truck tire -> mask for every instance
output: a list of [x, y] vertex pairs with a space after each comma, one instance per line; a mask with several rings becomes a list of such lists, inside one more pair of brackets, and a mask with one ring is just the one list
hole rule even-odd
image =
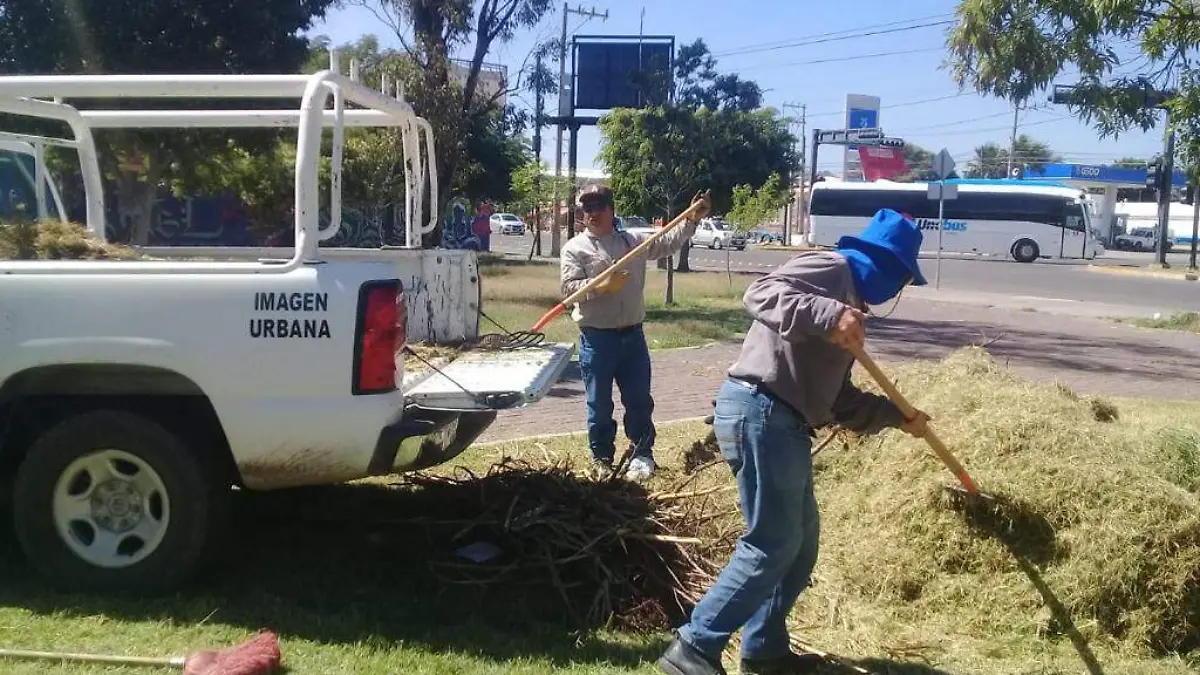
[[96, 410], [72, 416], [54, 426], [33, 443], [18, 470], [13, 498], [14, 527], [29, 562], [52, 584], [66, 590], [152, 594], [174, 589], [192, 575], [212, 548], [225, 493], [208, 464], [176, 436], [154, 420], [121, 410]]
[[1036, 260], [1040, 257], [1040, 252], [1036, 242], [1028, 239], [1021, 239], [1015, 243], [1012, 249], [1012, 254], [1014, 259], [1019, 262], [1026, 263], [1030, 263]]

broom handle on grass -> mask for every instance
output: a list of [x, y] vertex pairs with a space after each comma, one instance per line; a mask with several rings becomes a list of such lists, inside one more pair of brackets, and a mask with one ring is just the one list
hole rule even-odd
[[[885, 392], [891, 401], [899, 408], [906, 419], [911, 420], [917, 415], [917, 411], [908, 402], [868, 354], [861, 347], [851, 347], [850, 351]], [[965, 489], [972, 495], [980, 494], [977, 487], [965, 469], [928, 425], [924, 439], [952, 473], [959, 479]]]
[[0, 649], [0, 658], [6, 658], [22, 660], [49, 660], [83, 662], [100, 663], [115, 665], [173, 667], [182, 668], [185, 664], [185, 657], [160, 658], [69, 653], [50, 652], [9, 649]]
[[[669, 223], [619, 259], [611, 266], [589, 281], [582, 287], [554, 306], [533, 325], [530, 332], [539, 332], [554, 319], [565, 311], [566, 307], [574, 303], [583, 297], [599, 284], [606, 280], [618, 271], [628, 266], [633, 259], [640, 255], [660, 238], [686, 220], [702, 202], [698, 199]], [[708, 195], [709, 191], [705, 191], [704, 196]]]

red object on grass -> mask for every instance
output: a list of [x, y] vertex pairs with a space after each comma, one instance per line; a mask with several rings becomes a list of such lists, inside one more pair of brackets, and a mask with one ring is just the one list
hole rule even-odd
[[277, 636], [273, 631], [263, 630], [253, 639], [242, 644], [221, 650], [202, 651], [189, 655], [185, 661], [183, 671], [184, 675], [268, 675], [277, 671], [281, 664], [282, 657]]

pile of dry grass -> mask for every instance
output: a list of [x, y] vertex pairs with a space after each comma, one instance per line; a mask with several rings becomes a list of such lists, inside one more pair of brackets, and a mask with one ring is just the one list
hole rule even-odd
[[1200, 435], [1119, 422], [1117, 407], [1105, 401], [1082, 399], [1065, 388], [1029, 383], [998, 367], [983, 351], [969, 348], [938, 364], [905, 369], [900, 386], [915, 404], [935, 416], [934, 425], [984, 491], [999, 496], [996, 503], [960, 501], [938, 487], [952, 480], [922, 442], [896, 433], [851, 441], [849, 452], [826, 453], [817, 461], [817, 485], [823, 514], [822, 569], [825, 599], [887, 608], [896, 623], [936, 621], [958, 634], [1014, 635], [1033, 627], [1042, 635], [1063, 634], [1103, 639], [1153, 653], [1179, 653], [1200, 647]]
[[[740, 534], [739, 522], [727, 502], [728, 486], [697, 487], [703, 468], [668, 489], [651, 493], [642, 485], [616, 477], [600, 481], [581, 476], [564, 463], [536, 466], [508, 458], [492, 467], [486, 474], [457, 477], [415, 476], [409, 480], [417, 489], [412, 496], [437, 518], [422, 520], [443, 552], [429, 563], [444, 582], [554, 597], [565, 618], [581, 626], [613, 625], [636, 631], [659, 631], [677, 625], [712, 582]], [[472, 560], [472, 548], [480, 555]]]
[[141, 255], [126, 247], [103, 242], [92, 237], [83, 226], [73, 223], [65, 223], [55, 220], [0, 223], [0, 259], [32, 260], [36, 259], [51, 260], [128, 260], [143, 259]]

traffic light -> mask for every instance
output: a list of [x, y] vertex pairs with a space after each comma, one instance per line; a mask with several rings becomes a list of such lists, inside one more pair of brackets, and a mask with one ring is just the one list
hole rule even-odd
[[1148, 164], [1145, 182], [1147, 188], [1154, 189], [1159, 189], [1161, 182], [1161, 174], [1162, 166], [1160, 161], [1157, 160]]
[[904, 140], [902, 138], [890, 137], [884, 137], [879, 140], [878, 145], [882, 147], [903, 148], [905, 144]]

